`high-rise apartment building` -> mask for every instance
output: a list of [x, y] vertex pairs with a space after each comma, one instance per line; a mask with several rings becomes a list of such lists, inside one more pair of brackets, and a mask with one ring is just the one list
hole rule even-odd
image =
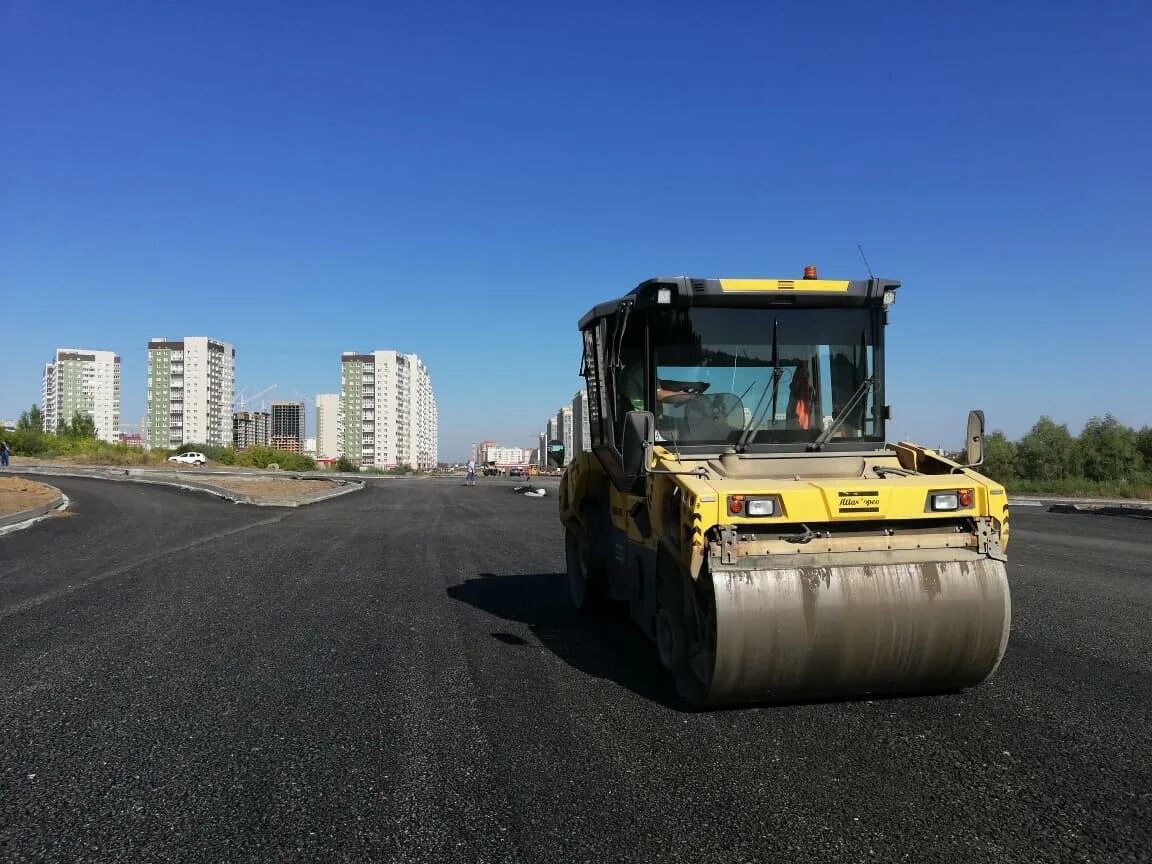
[[571, 407], [573, 430], [573, 439], [571, 447], [571, 458], [575, 458], [578, 453], [591, 450], [590, 435], [589, 406], [587, 393], [585, 389], [580, 389], [574, 394]]
[[305, 428], [305, 406], [303, 402], [293, 401], [280, 401], [270, 403], [271, 426], [270, 435], [271, 446], [276, 449], [300, 454], [304, 450]]
[[574, 456], [573, 410], [570, 405], [561, 407], [557, 413], [555, 420], [556, 439], [563, 443], [565, 450], [564, 465], [570, 464]]
[[493, 440], [486, 440], [473, 445], [470, 454], [471, 458], [478, 464], [482, 464], [485, 459], [485, 455], [489, 449], [497, 446], [497, 442]]
[[174, 448], [190, 443], [224, 445], [232, 441], [232, 408], [235, 392], [235, 350], [231, 344], [204, 337], [186, 337], [178, 342], [159, 337], [148, 341], [148, 375], [146, 439], [150, 448]]
[[343, 426], [340, 394], [318, 394], [315, 398], [316, 422], [316, 455], [320, 458], [337, 458], [342, 454], [341, 441], [343, 434]]
[[271, 415], [264, 411], [233, 411], [232, 420], [233, 425], [232, 442], [234, 449], [238, 451], [255, 446], [267, 447], [270, 443], [270, 435]]
[[341, 391], [341, 407], [343, 418], [342, 454], [364, 467], [390, 468], [405, 465], [420, 469], [434, 468], [438, 460], [438, 419], [436, 403], [428, 370], [417, 355], [387, 350], [361, 354], [346, 351], [342, 356]]
[[98, 439], [114, 443], [118, 441], [120, 430], [120, 358], [114, 352], [71, 348], [56, 349], [53, 360], [45, 364], [42, 385], [43, 430], [55, 434], [63, 423], [70, 422], [76, 413], [91, 417], [94, 422]]

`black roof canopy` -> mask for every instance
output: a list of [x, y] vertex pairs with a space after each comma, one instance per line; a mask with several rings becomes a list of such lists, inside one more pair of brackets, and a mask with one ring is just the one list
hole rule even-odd
[[878, 278], [862, 280], [783, 279], [764, 277], [736, 277], [702, 278], [676, 276], [651, 278], [641, 283], [625, 296], [596, 305], [581, 318], [578, 328], [585, 329], [597, 320], [615, 314], [624, 304], [636, 308], [661, 305], [686, 306], [721, 306], [742, 308], [791, 307], [858, 307], [883, 305], [885, 293], [900, 288], [900, 281]]

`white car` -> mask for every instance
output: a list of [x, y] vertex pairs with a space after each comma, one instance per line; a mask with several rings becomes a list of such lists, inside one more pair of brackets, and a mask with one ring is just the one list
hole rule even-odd
[[207, 460], [204, 454], [196, 452], [187, 452], [169, 457], [167, 461], [172, 462], [201, 466], [205, 464]]

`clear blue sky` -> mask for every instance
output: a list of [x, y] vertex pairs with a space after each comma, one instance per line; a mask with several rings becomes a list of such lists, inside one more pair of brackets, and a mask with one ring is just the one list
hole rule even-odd
[[58, 345], [113, 349], [123, 356], [123, 417], [133, 423], [144, 413], [145, 343], [150, 336], [210, 335], [237, 345], [239, 385], [307, 394], [338, 390], [340, 351], [393, 348], [421, 354], [430, 366], [441, 409], [441, 457], [458, 458], [480, 437], [524, 445], [579, 385], [576, 320], [592, 303], [623, 293], [649, 275], [796, 275], [809, 262], [830, 278], [864, 275], [855, 244], [862, 241], [875, 271], [904, 281], [889, 333], [891, 434], [958, 444], [967, 408], [984, 407], [991, 425], [1018, 436], [1043, 412], [1078, 429], [1089, 415], [1110, 411], [1129, 424], [1152, 423], [1152, 299], [1152, 6], [1140, 0], [1098, 3], [524, 3], [54, 2], [0, 0], [0, 417], [10, 418], [39, 398], [41, 365]]

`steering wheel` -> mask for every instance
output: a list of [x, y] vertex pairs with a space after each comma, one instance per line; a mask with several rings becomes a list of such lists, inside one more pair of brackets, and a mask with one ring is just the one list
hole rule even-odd
[[743, 404], [739, 397], [731, 393], [700, 394], [684, 406], [684, 424], [686, 428], [687, 438], [695, 440], [713, 440], [726, 439], [731, 432], [742, 430], [745, 420]]

